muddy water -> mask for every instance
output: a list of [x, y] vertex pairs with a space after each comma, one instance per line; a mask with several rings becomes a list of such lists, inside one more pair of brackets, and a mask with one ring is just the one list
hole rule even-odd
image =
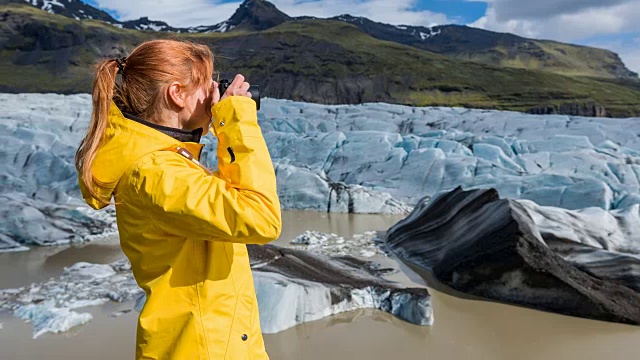
[[124, 257], [119, 244], [117, 236], [98, 242], [74, 246], [33, 247], [31, 250], [23, 252], [7, 253], [0, 253], [0, 288], [14, 288], [49, 279], [51, 277], [58, 277], [65, 267], [81, 261], [96, 263], [109, 263]]
[[[338, 360], [368, 359], [581, 359], [634, 359], [640, 357], [640, 327], [636, 327], [568, 317], [499, 304], [459, 299], [432, 290], [435, 321], [433, 327], [420, 327], [406, 323], [382, 312], [369, 310], [352, 312], [301, 325], [277, 334], [265, 336], [266, 347], [272, 359]], [[55, 335], [47, 334], [35, 340], [31, 339], [31, 326], [6, 314], [0, 314], [0, 359], [133, 359], [137, 313], [131, 312], [116, 318], [109, 316], [113, 311], [132, 308], [131, 303], [85, 308], [95, 316], [93, 321], [66, 334]], [[79, 261], [110, 262], [122, 257], [116, 239], [81, 247], [35, 249], [29, 253], [0, 254], [0, 288], [14, 287], [58, 276], [64, 267]], [[285, 243], [305, 230], [332, 232], [346, 237], [369, 230], [384, 230], [401, 218], [397, 216], [322, 214], [310, 212], [286, 212], [283, 219], [284, 229], [278, 243]], [[397, 273], [393, 278], [411, 284], [409, 279]], [[394, 264], [390, 259], [382, 259], [389, 264]]]
[[[29, 251], [13, 253], [0, 253], [0, 288], [10, 288], [17, 287], [59, 276], [65, 266], [69, 266], [80, 261], [95, 263], [109, 263], [124, 257], [119, 245], [117, 236], [97, 242], [75, 246], [35, 247]], [[348, 238], [366, 231], [375, 230], [385, 230], [404, 217], [397, 215], [330, 214], [307, 211], [284, 211], [283, 216], [283, 227], [281, 235], [273, 244], [286, 245], [294, 238], [306, 230], [310, 230], [334, 233]]]

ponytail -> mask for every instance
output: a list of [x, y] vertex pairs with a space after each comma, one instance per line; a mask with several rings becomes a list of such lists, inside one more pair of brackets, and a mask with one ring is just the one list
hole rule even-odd
[[[153, 122], [161, 123], [159, 116], [164, 109], [171, 108], [165, 92], [171, 82], [177, 81], [188, 87], [190, 91], [210, 84], [213, 70], [213, 55], [207, 46], [186, 41], [166, 40], [150, 40], [139, 45], [125, 58], [104, 60], [98, 63], [92, 90], [93, 109], [87, 133], [81, 142], [75, 156], [75, 165], [79, 175], [79, 179], [93, 198], [104, 204], [111, 204], [111, 198], [106, 198], [98, 193], [99, 180], [93, 177], [92, 165], [102, 141], [107, 127], [110, 106], [113, 100], [120, 110]], [[118, 72], [122, 74], [121, 82], [115, 83]]]
[[109, 204], [111, 199], [104, 199], [99, 195], [94, 187], [94, 182], [92, 168], [92, 164], [95, 157], [106, 128], [109, 110], [114, 94], [115, 80], [118, 70], [122, 66], [120, 61], [112, 59], [102, 61], [97, 65], [96, 76], [93, 82], [92, 91], [92, 95], [93, 109], [87, 133], [81, 142], [75, 156], [75, 166], [82, 181], [93, 198], [105, 204]]

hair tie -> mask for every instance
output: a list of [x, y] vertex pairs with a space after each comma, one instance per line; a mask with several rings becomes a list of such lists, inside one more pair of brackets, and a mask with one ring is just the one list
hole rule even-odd
[[118, 68], [119, 69], [117, 73], [121, 73], [123, 76], [124, 78], [125, 74], [124, 72], [126, 63], [126, 57], [123, 57], [119, 59], [112, 59], [115, 61]]

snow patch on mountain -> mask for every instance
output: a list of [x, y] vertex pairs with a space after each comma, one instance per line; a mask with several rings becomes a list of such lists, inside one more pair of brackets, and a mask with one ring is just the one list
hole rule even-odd
[[53, 14], [56, 13], [54, 9], [57, 7], [65, 8], [64, 4], [58, 1], [54, 0], [24, 0], [29, 3], [30, 3], [34, 6], [36, 6], [40, 8], [41, 9]]

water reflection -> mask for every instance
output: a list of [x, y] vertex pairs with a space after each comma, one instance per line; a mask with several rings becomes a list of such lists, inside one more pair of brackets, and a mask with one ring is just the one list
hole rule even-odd
[[378, 230], [386, 230], [394, 224], [405, 217], [405, 215], [356, 214], [324, 213], [309, 211], [287, 211], [283, 213], [283, 228], [280, 238], [274, 243], [279, 244], [287, 244], [294, 238], [306, 230], [319, 231], [329, 233], [334, 233], [344, 237], [349, 238], [356, 234], [360, 234], [367, 231]]
[[96, 242], [69, 246], [33, 247], [29, 251], [0, 254], [0, 288], [14, 288], [46, 280], [52, 277], [58, 277], [62, 272], [64, 268], [81, 261], [99, 263], [108, 263], [120, 259], [125, 255], [121, 252], [117, 236]]

